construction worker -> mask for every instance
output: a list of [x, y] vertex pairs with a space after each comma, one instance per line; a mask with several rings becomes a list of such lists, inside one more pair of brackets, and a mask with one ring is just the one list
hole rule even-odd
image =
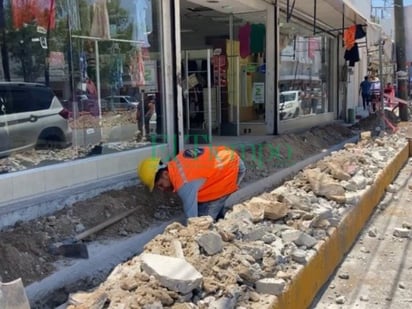
[[236, 191], [246, 172], [245, 164], [235, 151], [225, 146], [211, 146], [184, 150], [166, 164], [163, 164], [160, 158], [152, 157], [146, 159], [142, 161], [137, 170], [139, 178], [151, 191], [156, 187], [163, 191], [167, 191], [176, 192], [182, 200], [186, 218], [209, 215], [215, 220], [222, 218], [227, 210], [224, 205], [226, 200], [230, 194]]

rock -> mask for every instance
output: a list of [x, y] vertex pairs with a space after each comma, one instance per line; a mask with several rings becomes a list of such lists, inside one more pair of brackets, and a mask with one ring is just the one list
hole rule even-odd
[[256, 291], [261, 294], [269, 294], [277, 296], [280, 295], [283, 291], [285, 286], [285, 282], [283, 279], [269, 278], [263, 278], [265, 279], [261, 279], [256, 282]]
[[204, 249], [207, 255], [214, 255], [222, 251], [223, 247], [223, 242], [221, 237], [217, 232], [211, 231], [204, 234], [197, 238], [197, 242], [202, 249]]
[[336, 304], [338, 304], [342, 305], [346, 302], [346, 298], [343, 296], [338, 296], [335, 300]]
[[298, 249], [297, 249], [293, 251], [291, 256], [294, 261], [300, 264], [306, 264], [307, 262], [306, 255], [306, 251]]
[[273, 220], [277, 220], [282, 218], [286, 216], [288, 213], [290, 207], [286, 204], [281, 202], [272, 202], [272, 203], [265, 205], [264, 212], [264, 218], [266, 219]]
[[365, 132], [361, 132], [360, 135], [360, 139], [363, 140], [367, 140], [371, 139], [372, 135], [371, 131], [363, 131]]
[[350, 277], [348, 273], [342, 273], [338, 275], [339, 278], [344, 280], [348, 280]]
[[377, 229], [375, 228], [373, 228], [369, 230], [368, 233], [369, 237], [373, 237], [371, 238], [377, 237]]
[[186, 294], [201, 286], [203, 277], [193, 266], [183, 259], [148, 253], [144, 253], [141, 255], [142, 269], [149, 274], [155, 276], [159, 281], [161, 285], [179, 293]]
[[368, 296], [362, 296], [364, 295], [360, 296], [360, 301], [366, 302], [370, 301], [369, 300]]
[[410, 230], [412, 229], [412, 224], [407, 222], [403, 222], [402, 224], [402, 228]]
[[334, 162], [329, 162], [327, 165], [330, 170], [331, 175], [336, 179], [341, 180], [349, 180], [351, 177], [351, 175], [343, 170], [341, 166]]
[[402, 228], [395, 228], [393, 234], [393, 236], [401, 238], [409, 238], [411, 235], [411, 231], [410, 229]]
[[313, 169], [308, 169], [304, 171], [304, 174], [308, 180], [310, 184], [312, 191], [318, 196], [323, 196], [331, 200], [341, 203], [345, 201], [345, 190], [343, 187], [327, 174], [323, 173], [317, 168]]
[[190, 218], [188, 220], [188, 228], [194, 228], [194, 230], [199, 231], [206, 230], [210, 229], [210, 228], [213, 223], [213, 219], [209, 216], [204, 216], [200, 217], [196, 217]]

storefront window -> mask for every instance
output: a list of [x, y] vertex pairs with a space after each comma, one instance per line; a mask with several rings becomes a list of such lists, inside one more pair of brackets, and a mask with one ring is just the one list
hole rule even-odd
[[279, 110], [280, 120], [286, 120], [295, 118], [312, 116], [323, 113], [329, 112], [328, 107], [329, 85], [328, 69], [330, 58], [330, 38], [322, 33], [313, 35], [313, 31], [309, 27], [302, 24], [291, 22], [286, 23], [286, 18], [283, 16], [280, 23], [280, 37], [279, 44], [280, 56], [279, 79]]
[[83, 157], [99, 146], [97, 154], [137, 148], [156, 140], [156, 136], [163, 136], [165, 126], [162, 112], [164, 103], [160, 14], [161, 0], [64, 0], [12, 1], [4, 1], [0, 25], [1, 62], [0, 77], [4, 83], [0, 83], [0, 156], [13, 156], [16, 151], [34, 151], [52, 147], [56, 156], [54, 161]]

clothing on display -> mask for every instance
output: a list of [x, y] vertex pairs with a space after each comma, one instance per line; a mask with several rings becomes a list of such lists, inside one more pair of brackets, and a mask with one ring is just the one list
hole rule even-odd
[[251, 24], [247, 23], [246, 24], [240, 27], [238, 36], [240, 44], [240, 55], [243, 59], [250, 55], [251, 51], [250, 46]]
[[88, 78], [87, 69], [88, 65], [87, 64], [87, 57], [85, 52], [81, 52], [79, 58], [79, 62], [80, 70], [81, 80], [84, 81]]
[[152, 32], [153, 28], [152, 21], [152, 9], [150, 0], [136, 0], [135, 3], [134, 13], [134, 18], [133, 23], [136, 25], [133, 27], [132, 40], [136, 42], [135, 44], [144, 47], [150, 47], [150, 44], [148, 40], [148, 35]]
[[320, 50], [320, 44], [319, 39], [321, 38], [315, 37], [310, 37], [308, 40], [308, 58], [312, 59], [313, 60], [315, 58], [316, 52]]
[[356, 40], [360, 39], [366, 36], [366, 34], [363, 29], [363, 25], [357, 24], [351, 26], [344, 31], [344, 37], [343, 37], [346, 50], [345, 49], [344, 59], [349, 62], [349, 66], [352, 67], [360, 60], [358, 43], [357, 45]]
[[116, 50], [114, 54], [112, 56], [112, 62], [110, 68], [110, 82], [113, 90], [117, 90], [123, 87], [123, 61], [121, 56], [118, 50]]
[[79, 9], [78, 1], [76, 0], [66, 0], [67, 6], [67, 15], [69, 19], [69, 23], [70, 29], [76, 31], [80, 31], [81, 29], [81, 23]]
[[264, 52], [265, 46], [265, 37], [266, 33], [265, 26], [264, 24], [252, 24], [251, 27], [251, 32], [250, 45], [251, 53], [259, 53]]
[[360, 60], [359, 53], [358, 45], [356, 42], [353, 47], [349, 50], [345, 50], [344, 59], [347, 61], [349, 61], [349, 66], [352, 67], [356, 64], [355, 63], [359, 61]]
[[37, 25], [42, 27], [45, 29], [55, 29], [55, 0], [12, 0], [11, 3], [13, 24], [16, 29], [20, 29], [25, 24], [35, 21]]
[[130, 57], [129, 72], [131, 79], [132, 85], [133, 87], [144, 86], [145, 84], [145, 79], [144, 72], [145, 72], [143, 59], [141, 50], [140, 49], [136, 49], [131, 53]]
[[107, 0], [95, 0], [95, 2], [93, 5], [93, 18], [90, 32], [90, 36], [99, 38], [110, 39], [110, 28], [108, 12], [107, 5]]

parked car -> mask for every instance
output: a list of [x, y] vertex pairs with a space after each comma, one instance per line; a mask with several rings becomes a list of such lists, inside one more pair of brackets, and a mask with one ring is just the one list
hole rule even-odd
[[105, 106], [102, 105], [102, 109], [105, 111], [111, 111], [128, 110], [132, 110], [137, 108], [139, 104], [139, 102], [131, 96], [124, 96], [118, 95], [120, 96], [115, 95], [117, 96], [109, 96], [104, 98]]
[[[88, 113], [91, 115], [96, 117], [100, 115], [99, 111], [99, 107], [98, 100], [97, 96], [88, 94], [77, 94], [74, 100], [70, 99], [62, 102], [63, 106], [70, 111], [70, 115], [72, 118], [74, 114], [77, 118], [79, 115], [79, 113]], [[107, 104], [102, 98], [101, 101], [102, 111]]]
[[301, 104], [302, 102], [300, 96], [300, 91], [298, 90], [291, 90], [289, 91], [282, 91], [280, 94], [279, 108], [280, 120], [283, 120], [292, 118], [296, 118], [301, 112], [302, 108]]
[[69, 112], [63, 106], [50, 88], [40, 84], [17, 82], [0, 82], [0, 156], [6, 156], [13, 152], [29, 149], [35, 147], [56, 147], [61, 148], [69, 146], [72, 141], [72, 132], [69, 126], [68, 120]]

